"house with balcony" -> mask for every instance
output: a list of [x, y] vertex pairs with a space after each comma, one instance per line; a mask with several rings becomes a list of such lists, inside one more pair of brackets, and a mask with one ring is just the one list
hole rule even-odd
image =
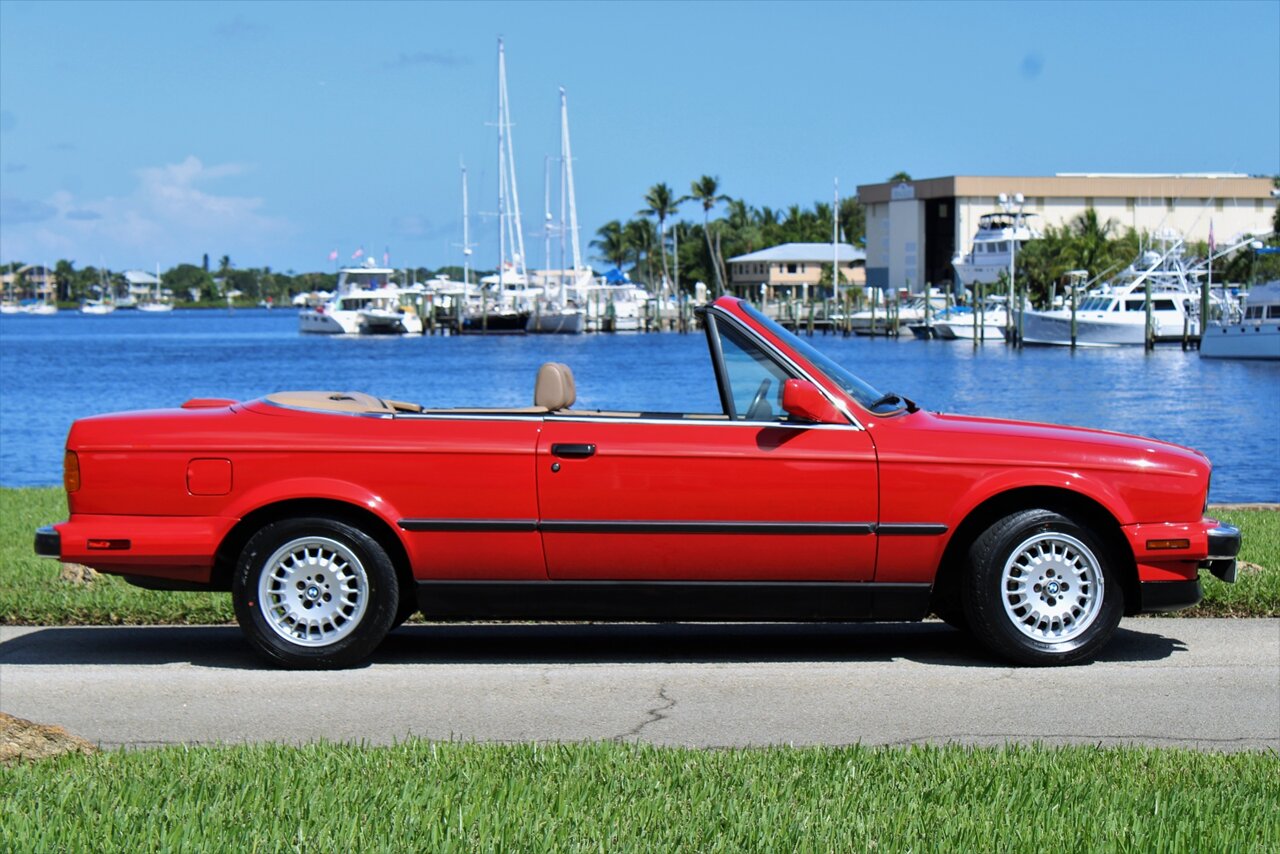
[[[865, 269], [866, 253], [852, 244], [800, 243], [787, 243], [728, 259], [729, 293], [755, 302], [807, 298], [810, 288], [819, 286], [825, 265], [828, 269], [834, 261], [838, 263], [842, 285], [861, 287], [866, 283]], [[823, 292], [829, 292], [830, 282], [823, 286]]]

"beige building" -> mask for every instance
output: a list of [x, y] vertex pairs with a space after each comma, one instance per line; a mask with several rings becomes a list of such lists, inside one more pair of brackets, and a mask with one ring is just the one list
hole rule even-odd
[[920, 293], [925, 283], [944, 284], [956, 280], [951, 258], [970, 251], [979, 215], [1000, 211], [998, 195], [1024, 195], [1024, 209], [1036, 227], [1061, 226], [1091, 207], [1102, 223], [1113, 221], [1121, 233], [1126, 227], [1153, 234], [1168, 230], [1178, 233], [1189, 242], [1207, 241], [1212, 221], [1216, 243], [1222, 247], [1249, 234], [1269, 234], [1277, 201], [1271, 178], [1214, 172], [1210, 174], [1060, 174], [1048, 177], [956, 176], [858, 186], [859, 197], [866, 210], [866, 276], [873, 287], [906, 287]]
[[33, 299], [53, 301], [57, 299], [56, 282], [53, 270], [42, 265], [26, 265], [17, 270], [0, 274], [0, 294], [5, 300]]
[[833, 244], [817, 243], [788, 243], [728, 259], [730, 293], [751, 300], [760, 300], [763, 289], [765, 299], [771, 300], [802, 296], [807, 286], [816, 286], [820, 281], [824, 265], [830, 266], [837, 252], [841, 277], [847, 283], [862, 286], [866, 281], [865, 264], [866, 252], [850, 244], [838, 244], [833, 252]]

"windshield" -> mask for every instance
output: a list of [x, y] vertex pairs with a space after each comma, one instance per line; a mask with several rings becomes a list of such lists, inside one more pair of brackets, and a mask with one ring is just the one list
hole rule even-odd
[[838, 386], [864, 408], [870, 411], [876, 411], [876, 405], [885, 396], [873, 387], [766, 316], [750, 304], [743, 302], [742, 309], [759, 324], [800, 355]]

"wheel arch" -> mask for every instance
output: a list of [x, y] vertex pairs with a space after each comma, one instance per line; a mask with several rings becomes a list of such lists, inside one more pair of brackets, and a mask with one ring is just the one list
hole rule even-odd
[[266, 525], [286, 519], [304, 517], [322, 517], [346, 523], [360, 529], [378, 542], [391, 560], [403, 593], [414, 596], [412, 566], [403, 542], [392, 526], [380, 516], [364, 507], [337, 499], [313, 498], [284, 499], [258, 508], [243, 516], [223, 538], [215, 554], [214, 566], [211, 577], [211, 588], [217, 590], [230, 590], [233, 573], [240, 554], [249, 539]]
[[1025, 486], [1007, 490], [992, 496], [972, 508], [957, 527], [944, 550], [935, 579], [931, 601], [931, 609], [955, 600], [958, 595], [970, 545], [988, 528], [998, 520], [1017, 511], [1036, 508], [1049, 510], [1070, 518], [1101, 537], [1116, 561], [1124, 596], [1126, 614], [1138, 613], [1141, 599], [1136, 560], [1131, 548], [1120, 529], [1120, 522], [1107, 507], [1092, 497], [1064, 488], [1048, 486]]

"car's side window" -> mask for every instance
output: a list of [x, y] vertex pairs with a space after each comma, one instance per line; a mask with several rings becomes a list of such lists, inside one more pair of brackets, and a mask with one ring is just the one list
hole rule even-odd
[[734, 410], [732, 414], [736, 420], [765, 421], [774, 420], [783, 414], [781, 400], [783, 385], [792, 375], [754, 342], [727, 323], [721, 323], [717, 325], [725, 373]]

